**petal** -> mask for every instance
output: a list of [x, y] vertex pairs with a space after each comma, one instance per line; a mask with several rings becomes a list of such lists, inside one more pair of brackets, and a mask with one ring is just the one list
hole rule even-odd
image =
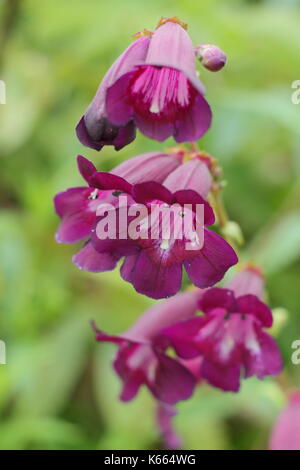
[[181, 118], [177, 120], [174, 126], [175, 127], [174, 138], [178, 143], [189, 141], [194, 141], [200, 139], [207, 131], [210, 127], [212, 118], [212, 113], [209, 105], [203, 96], [198, 92], [193, 103], [184, 113], [183, 111]]
[[103, 342], [110, 342], [118, 345], [124, 343], [124, 339], [120, 336], [112, 335], [108, 335], [103, 331], [98, 329], [95, 323], [93, 321], [92, 323], [92, 327], [94, 331], [95, 335], [96, 341]]
[[96, 230], [91, 231], [91, 242], [95, 250], [99, 253], [106, 253], [110, 254], [119, 259], [120, 257], [130, 255], [136, 253], [138, 249], [137, 245], [132, 240], [128, 239], [100, 239], [97, 235]]
[[254, 295], [249, 294], [240, 297], [239, 296], [237, 300], [239, 307], [238, 311], [242, 313], [249, 314], [253, 315], [260, 321], [263, 326], [267, 327], [271, 327], [273, 322], [272, 312], [267, 305], [260, 300]]
[[180, 165], [181, 165], [182, 157], [180, 153], [169, 154], [157, 152], [152, 152], [144, 154], [126, 160], [112, 170], [111, 173], [119, 176], [127, 180], [132, 184], [141, 183], [147, 181], [155, 181], [160, 183]]
[[70, 188], [70, 189], [55, 196], [54, 201], [56, 211], [62, 219], [61, 223], [56, 233], [55, 238], [58, 243], [73, 243], [81, 240], [89, 236], [95, 220], [95, 211], [90, 210], [88, 207], [88, 197], [94, 189], [88, 188]]
[[90, 181], [93, 186], [100, 189], [111, 190], [116, 190], [121, 191], [127, 193], [131, 193], [131, 184], [124, 179], [119, 176], [115, 175], [111, 173], [101, 172], [97, 172], [91, 177]]
[[202, 377], [206, 379], [209, 383], [211, 385], [226, 391], [238, 392], [240, 385], [240, 367], [241, 366], [237, 365], [226, 367], [223, 365], [215, 364], [204, 357], [201, 368], [201, 373]]
[[154, 264], [142, 250], [139, 254], [126, 257], [121, 269], [121, 275], [124, 280], [132, 283], [137, 292], [141, 293], [155, 299], [159, 299], [169, 297], [176, 294], [181, 287], [182, 275], [181, 264], [176, 264], [168, 267], [164, 267]]
[[143, 382], [139, 376], [130, 376], [123, 380], [123, 385], [122, 390], [120, 396], [120, 400], [126, 402], [130, 401], [135, 398], [139, 390], [139, 389]]
[[184, 262], [184, 265], [190, 280], [198, 287], [203, 288], [211, 286], [221, 280], [228, 269], [233, 265], [237, 263], [238, 259], [234, 251], [228, 243], [220, 236], [210, 230], [204, 229], [204, 245], [200, 252], [200, 254], [195, 257]]
[[174, 196], [177, 202], [181, 205], [188, 204], [192, 204], [194, 212], [196, 212], [197, 205], [204, 205], [204, 225], [213, 225], [215, 221], [214, 213], [212, 208], [207, 201], [194, 190], [186, 189], [187, 190], [182, 190], [174, 192]]
[[81, 118], [81, 119], [76, 127], [76, 133], [79, 140], [82, 144], [98, 151], [102, 149], [104, 145], [113, 145], [117, 151], [132, 142], [136, 136], [136, 127], [133, 121], [128, 122], [125, 126], [115, 126], [105, 117], [98, 118], [91, 114], [89, 114]]
[[260, 299], [262, 299], [264, 291], [264, 287], [265, 281], [262, 273], [258, 267], [254, 266], [247, 266], [241, 270], [234, 275], [227, 284], [226, 287], [234, 291], [236, 296], [239, 297], [245, 295], [250, 294], [254, 295]]
[[54, 205], [56, 213], [61, 217], [72, 214], [78, 211], [78, 209], [87, 204], [88, 198], [93, 191], [91, 188], [85, 187], [75, 187], [59, 193], [54, 197]]
[[171, 192], [161, 184], [153, 181], [144, 183], [136, 184], [132, 187], [132, 195], [136, 202], [145, 203], [157, 200], [167, 202], [165, 203], [171, 204], [174, 202], [174, 198]]
[[165, 179], [163, 183], [165, 187], [172, 191], [177, 191], [187, 189], [191, 189], [199, 193], [202, 197], [206, 198], [211, 187], [212, 183], [212, 178], [209, 170], [206, 164], [197, 158], [193, 158], [193, 159], [181, 165], [175, 170]]
[[113, 85], [108, 88], [106, 95], [106, 110], [109, 120], [115, 125], [124, 125], [132, 118], [133, 114], [133, 109], [129, 102], [128, 97], [128, 88], [133, 72], [129, 72], [120, 77]]
[[213, 310], [217, 308], [224, 308], [228, 312], [238, 312], [238, 305], [235, 299], [234, 292], [228, 289], [218, 288], [212, 288], [207, 290], [206, 290], [200, 299], [199, 306], [200, 310], [207, 314], [209, 314]]
[[159, 335], [162, 330], [168, 326], [191, 317], [197, 312], [197, 302], [202, 293], [199, 289], [193, 290], [178, 294], [171, 298], [157, 303], [145, 312], [137, 320], [123, 335], [127, 340], [140, 342], [152, 340]]
[[254, 375], [261, 379], [262, 379], [267, 375], [278, 375], [281, 371], [283, 367], [283, 363], [279, 349], [275, 341], [271, 336], [257, 328], [256, 329], [256, 336], [259, 346], [259, 351], [255, 351], [257, 352], [247, 350], [245, 354], [244, 364], [245, 368], [245, 376], [249, 377]]
[[206, 321], [201, 317], [195, 317], [185, 321], [179, 322], [162, 330], [161, 332], [161, 336], [167, 338], [169, 344], [175, 349], [176, 353], [180, 358], [185, 359], [192, 359], [199, 356], [200, 352], [194, 340], [197, 336], [201, 327]]
[[[89, 147], [98, 151], [101, 150], [104, 144], [101, 140], [92, 138], [89, 133], [86, 125], [84, 116], [82, 116], [76, 127], [76, 134], [79, 141], [85, 146]], [[101, 130], [102, 128], [102, 123], [101, 121], [98, 125]], [[100, 134], [99, 130], [96, 132]]]
[[163, 402], [173, 405], [179, 401], [188, 399], [192, 395], [196, 382], [195, 378], [193, 376], [185, 367], [175, 360], [163, 354], [157, 353], [158, 363], [155, 376], [154, 383], [151, 387], [151, 391], [153, 392], [154, 396]]
[[160, 142], [164, 141], [169, 137], [173, 135], [174, 128], [173, 123], [167, 122], [162, 122], [159, 120], [154, 119], [156, 118], [150, 119], [140, 115], [135, 115], [135, 122], [141, 133], [148, 137], [148, 138], [156, 140]]
[[193, 44], [188, 34], [180, 25], [173, 22], [167, 22], [156, 29], [151, 39], [145, 63], [150, 65], [171, 67], [182, 71], [190, 80], [195, 87], [196, 84], [196, 89], [200, 88], [203, 93], [204, 89], [203, 86], [196, 76], [195, 59]]
[[89, 183], [90, 178], [97, 170], [95, 166], [94, 166], [92, 162], [80, 155], [78, 155], [77, 158], [78, 169], [84, 179]]
[[91, 272], [103, 272], [113, 270], [116, 266], [119, 258], [108, 253], [99, 253], [94, 249], [92, 244], [89, 241], [78, 253], [73, 256], [72, 261], [76, 265], [81, 269]]
[[[136, 127], [133, 121], [129, 121], [125, 126], [119, 127], [118, 131], [116, 136], [112, 142], [112, 145], [114, 145], [116, 151], [120, 150], [134, 140], [136, 136]], [[107, 144], [107, 142], [104, 143]]]

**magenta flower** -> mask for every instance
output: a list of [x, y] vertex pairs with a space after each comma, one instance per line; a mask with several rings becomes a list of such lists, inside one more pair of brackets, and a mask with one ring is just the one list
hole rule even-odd
[[[247, 377], [256, 376], [261, 379], [268, 375], [276, 375], [282, 370], [282, 362], [279, 350], [273, 338], [263, 330], [272, 326], [272, 314], [269, 308], [253, 294], [239, 295], [238, 290], [234, 291], [229, 289], [211, 288], [204, 293], [199, 302], [199, 307], [205, 316], [196, 317], [165, 329], [163, 333], [175, 349], [179, 357], [189, 359], [200, 356], [204, 358], [200, 367], [200, 375], [212, 385], [227, 391], [239, 391], [241, 372]], [[245, 274], [249, 277], [249, 271]]]
[[[78, 167], [81, 174], [89, 186], [71, 188], [56, 195], [54, 199], [54, 203], [56, 212], [62, 220], [56, 235], [56, 241], [63, 243], [72, 243], [86, 239], [89, 239], [96, 220], [96, 212], [99, 205], [109, 203], [115, 205], [119, 203], [118, 194], [111, 191], [102, 191], [90, 185], [90, 181], [93, 174], [97, 171], [94, 165], [82, 156], [78, 156]], [[112, 170], [113, 174], [125, 177], [132, 183], [147, 180], [149, 177], [155, 181], [161, 181], [181, 164], [182, 158], [182, 154], [165, 154], [157, 152], [152, 152], [134, 157], [122, 163]], [[101, 253], [96, 252], [90, 242], [87, 243], [73, 258], [73, 262], [81, 268], [94, 272], [100, 272], [114, 269], [119, 257], [108, 253]]]
[[[145, 218], [146, 228], [144, 234], [146, 235], [134, 240], [128, 232], [127, 241], [118, 239], [108, 241], [99, 238], [96, 229], [93, 233], [92, 240], [94, 248], [100, 253], [108, 253], [112, 255], [125, 255], [125, 260], [121, 269], [123, 279], [133, 284], [136, 291], [153, 298], [158, 299], [174, 295], [179, 291], [182, 281], [182, 266], [184, 266], [190, 280], [198, 287], [203, 288], [211, 286], [223, 278], [226, 271], [233, 265], [237, 263], [237, 256], [229, 244], [221, 237], [215, 233], [205, 228], [203, 234], [203, 241], [199, 239], [196, 229], [200, 224], [196, 214], [197, 205], [204, 208], [204, 225], [212, 225], [214, 221], [214, 215], [212, 209], [205, 199], [211, 183], [211, 176], [205, 163], [196, 158], [181, 165], [164, 180], [163, 185], [156, 182], [148, 182], [131, 185], [125, 180], [100, 172], [93, 175], [92, 180], [94, 186], [101, 189], [113, 189], [126, 192], [137, 203], [146, 205], [148, 211]], [[159, 215], [155, 219], [155, 213], [158, 209], [176, 207], [176, 211], [171, 223], [171, 229], [158, 226]], [[183, 234], [182, 240], [175, 237], [181, 231], [185, 216], [189, 220], [188, 229]], [[185, 205], [190, 205], [191, 212], [186, 211]], [[151, 224], [147, 224], [151, 214]], [[152, 236], [153, 231], [157, 236]]]
[[161, 329], [182, 319], [186, 319], [195, 314], [197, 307], [197, 300], [201, 294], [199, 290], [180, 294], [173, 298], [158, 304], [146, 311], [129, 330], [118, 336], [110, 336], [96, 329], [96, 340], [114, 342], [119, 347], [114, 363], [114, 369], [123, 382], [123, 386], [120, 398], [124, 401], [128, 401], [134, 398], [142, 385], [146, 386], [158, 401], [165, 403], [172, 404], [188, 398], [192, 395], [196, 381], [192, 373], [176, 359], [169, 357], [156, 341]]
[[178, 142], [193, 141], [198, 140], [210, 127], [212, 115], [209, 105], [203, 96], [204, 87], [197, 77], [195, 66], [195, 54], [192, 42], [183, 25], [177, 18], [165, 18], [159, 24], [149, 42], [145, 57], [121, 75], [107, 88], [106, 101], [106, 110], [109, 121], [116, 126], [124, 126], [133, 121], [143, 134], [155, 140], [162, 141], [171, 136]]
[[298, 390], [291, 394], [287, 405], [280, 414], [275, 423], [272, 432], [270, 440], [270, 450], [300, 450], [300, 391]]
[[150, 38], [144, 35], [138, 39], [126, 49], [122, 55], [118, 58], [105, 75], [92, 102], [80, 120], [76, 128], [77, 137], [83, 145], [90, 147], [96, 150], [101, 150], [104, 145], [113, 145], [117, 151], [131, 142], [135, 139], [135, 125], [132, 119], [123, 125], [115, 125], [108, 119], [106, 110], [105, 99], [107, 90], [118, 78], [132, 69], [137, 64], [144, 61], [149, 44]]

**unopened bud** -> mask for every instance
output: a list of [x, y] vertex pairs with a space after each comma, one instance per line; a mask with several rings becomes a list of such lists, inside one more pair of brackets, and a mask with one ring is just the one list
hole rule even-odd
[[244, 242], [242, 231], [240, 227], [236, 222], [232, 221], [228, 221], [224, 227], [222, 229], [222, 235], [229, 238], [239, 245], [242, 245]]
[[218, 47], [208, 43], [203, 44], [195, 47], [195, 54], [205, 68], [209, 70], [214, 72], [218, 71], [222, 69], [226, 63], [227, 58], [225, 53]]
[[289, 311], [283, 308], [279, 307], [278, 308], [272, 309], [273, 319], [273, 325], [270, 331], [275, 338], [280, 332], [287, 322], [289, 318]]

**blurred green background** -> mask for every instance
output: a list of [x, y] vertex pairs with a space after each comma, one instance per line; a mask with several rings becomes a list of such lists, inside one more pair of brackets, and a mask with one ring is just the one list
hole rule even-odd
[[[286, 369], [284, 380], [288, 385], [300, 386], [300, 367], [291, 363], [291, 342], [300, 338], [299, 288], [300, 270], [300, 182], [300, 107], [291, 103], [291, 82], [300, 78], [300, 1], [184, 0], [153, 0], [149, 2], [138, 0], [19, 0], [0, 0], [0, 79], [5, 80], [7, 88], [7, 105], [0, 105], [1, 206], [0, 227], [0, 337], [7, 345], [7, 365], [0, 365], [0, 449], [132, 449], [159, 448], [161, 444], [155, 425], [153, 400], [144, 389], [132, 403], [123, 404], [118, 401], [119, 383], [111, 368], [114, 347], [95, 343], [89, 323], [92, 318], [107, 332], [121, 332], [153, 301], [136, 294], [131, 285], [120, 280], [118, 271], [96, 275], [79, 271], [69, 260], [79, 246], [57, 245], [53, 239], [59, 218], [53, 212], [52, 196], [67, 187], [83, 184], [76, 168], [75, 156], [80, 153], [93, 160], [99, 169], [108, 170], [127, 157], [173, 145], [171, 138], [166, 144], [155, 143], [139, 135], [133, 144], [117, 153], [109, 146], [99, 153], [82, 147], [75, 137], [74, 126], [86, 108], [107, 68], [131, 41], [132, 34], [144, 28], [154, 28], [161, 16], [178, 16], [187, 23], [194, 43], [209, 42], [217, 44], [227, 52], [229, 60], [225, 69], [217, 74], [202, 70], [201, 76], [207, 88], [207, 96], [214, 112], [213, 127], [199, 145], [220, 160], [227, 182], [225, 197], [230, 216], [242, 226], [246, 240], [243, 257], [261, 263], [268, 277], [269, 300], [272, 307], [284, 307], [288, 312], [288, 322], [279, 332], [278, 340], [285, 359]], [[199, 388], [193, 399], [179, 405], [179, 414], [174, 423], [188, 449], [266, 449], [271, 424], [286, 400], [276, 381], [251, 379], [244, 382], [240, 394], [225, 393], [205, 386]]]

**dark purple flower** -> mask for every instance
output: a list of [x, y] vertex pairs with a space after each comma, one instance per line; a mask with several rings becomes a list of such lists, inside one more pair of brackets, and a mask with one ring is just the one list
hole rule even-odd
[[113, 145], [117, 151], [119, 150], [134, 140], [135, 136], [135, 125], [132, 119], [122, 125], [115, 125], [108, 119], [105, 102], [106, 93], [108, 88], [120, 77], [128, 72], [137, 64], [144, 61], [148, 49], [150, 38], [144, 35], [138, 39], [126, 49], [110, 68], [104, 77], [93, 100], [77, 125], [76, 130], [78, 138], [83, 145], [90, 147], [96, 150], [101, 150], [104, 145]]
[[272, 314], [269, 308], [253, 294], [246, 294], [239, 296], [229, 289], [211, 288], [204, 293], [199, 302], [199, 307], [205, 316], [196, 317], [165, 329], [163, 333], [175, 349], [179, 357], [186, 359], [194, 358], [199, 356], [203, 357], [200, 369], [200, 375], [212, 385], [227, 391], [239, 391], [241, 371], [246, 377], [255, 376], [262, 379], [267, 375], [276, 375], [282, 370], [282, 362], [279, 350], [273, 338], [263, 330], [272, 326]]
[[142, 133], [150, 138], [162, 141], [171, 136], [178, 142], [193, 141], [198, 140], [210, 127], [212, 115], [209, 105], [203, 96], [204, 88], [196, 75], [194, 50], [192, 42], [183, 25], [177, 18], [165, 18], [160, 23], [150, 39], [145, 57], [121, 75], [107, 88], [106, 99], [106, 111], [110, 122], [117, 126], [124, 126], [133, 121]]
[[[129, 185], [126, 180], [109, 176], [105, 173], [94, 173], [92, 180], [95, 187], [106, 189], [113, 189], [128, 192], [136, 203], [146, 205], [148, 211], [145, 217], [146, 228], [143, 235], [136, 239], [128, 232], [127, 241], [118, 239], [108, 241], [99, 238], [97, 230], [93, 233], [92, 240], [93, 246], [99, 253], [122, 254], [126, 257], [121, 270], [121, 274], [124, 280], [131, 282], [137, 291], [153, 298], [157, 299], [171, 296], [177, 293], [181, 286], [183, 265], [191, 281], [198, 287], [203, 288], [211, 286], [220, 280], [231, 266], [237, 263], [237, 256], [229, 244], [221, 237], [215, 233], [205, 228], [202, 241], [198, 235], [198, 230], [201, 224], [210, 225], [214, 224], [214, 213], [205, 199], [211, 184], [211, 177], [205, 163], [198, 159], [194, 159], [181, 165], [164, 180], [163, 185], [156, 182], [147, 182], [133, 185]], [[161, 223], [160, 210], [174, 208], [174, 217], [165, 231]], [[196, 207], [202, 206], [204, 210], [204, 221], [197, 220]], [[180, 232], [184, 235], [181, 239], [176, 236]], [[186, 210], [186, 205], [190, 206], [190, 210]], [[151, 224], [147, 224], [151, 215]], [[144, 225], [142, 220], [139, 225]], [[186, 225], [183, 229], [186, 220]]]
[[115, 370], [123, 382], [123, 386], [120, 398], [124, 401], [129, 401], [135, 397], [141, 385], [146, 385], [156, 399], [163, 403], [172, 404], [190, 397], [193, 392], [196, 381], [192, 373], [179, 361], [168, 356], [156, 340], [160, 333], [161, 329], [182, 319], [190, 318], [197, 310], [197, 300], [201, 294], [199, 290], [180, 294], [173, 298], [158, 304], [146, 311], [129, 330], [117, 336], [110, 336], [96, 329], [96, 340], [115, 343], [118, 347], [118, 351], [114, 363]]
[[[78, 167], [81, 174], [87, 183], [87, 186], [71, 188], [56, 195], [54, 199], [54, 203], [56, 212], [62, 220], [56, 235], [56, 241], [63, 243], [71, 243], [90, 238], [91, 232], [96, 220], [96, 212], [99, 205], [109, 203], [113, 205], [117, 205], [119, 201], [118, 196], [113, 190], [107, 191], [102, 191], [90, 185], [92, 175], [97, 172], [95, 166], [89, 161], [82, 156], [78, 156]], [[149, 177], [155, 181], [163, 181], [166, 176], [180, 165], [182, 161], [182, 156], [180, 153], [166, 154], [157, 152], [153, 152], [134, 157], [120, 164], [112, 170], [112, 174], [125, 177], [132, 183], [142, 181], [146, 181]], [[114, 269], [119, 258], [118, 256], [107, 253], [97, 253], [89, 241], [82, 250], [73, 257], [73, 262], [82, 269], [88, 270], [94, 272], [100, 272]]]

